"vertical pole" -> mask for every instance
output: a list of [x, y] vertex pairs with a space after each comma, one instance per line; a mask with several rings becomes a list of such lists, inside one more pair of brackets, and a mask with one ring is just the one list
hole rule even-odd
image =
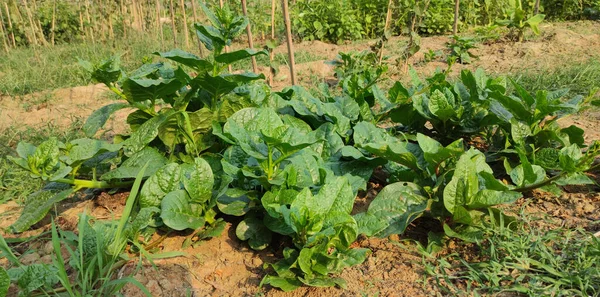
[[15, 47], [16, 49], [16, 42], [13, 31], [13, 27], [10, 12], [6, 1], [4, 4], [4, 7], [7, 15], [8, 23], [8, 27], [10, 31], [10, 37], [14, 48]]
[[379, 55], [379, 64], [381, 64], [382, 63], [384, 47], [385, 43], [384, 42], [386, 38], [386, 34], [389, 26], [389, 24], [391, 21], [391, 9], [393, 2], [393, 0], [389, 0], [387, 10], [385, 23], [384, 28], [384, 38], [383, 36]]
[[156, 0], [155, 3], [156, 24], [156, 30], [159, 32], [156, 32], [160, 35], [161, 45], [161, 49], [164, 49], [164, 36], [163, 29], [161, 21], [160, 6], [161, 6], [160, 1], [161, 0]]
[[[197, 9], [196, 4], [196, 0], [192, 0], [191, 3], [192, 3], [193, 17], [193, 21], [194, 25], [197, 21], [198, 23]], [[204, 52], [202, 43], [199, 38], [195, 38], [197, 39], [200, 56], [200, 57], [204, 57]], [[195, 34], [191, 34], [194, 36], [195, 36]]]
[[458, 32], [458, 26], [459, 12], [460, 0], [455, 0], [454, 18], [453, 29], [453, 33], [455, 36]]
[[[249, 48], [253, 50], [253, 39], [252, 35], [250, 22], [249, 22], [246, 28], [248, 39]], [[258, 73], [258, 68], [257, 64], [256, 59], [253, 55], [251, 58], [253, 70], [253, 72]], [[246, 0], [241, 0], [242, 6], [242, 10], [245, 17], [248, 17], [247, 11]]]
[[[271, 3], [271, 40], [275, 41], [275, 18], [276, 4], [276, 0], [272, 0]], [[270, 61], [270, 65], [269, 84], [271, 87], [273, 85], [274, 73], [273, 69], [271, 67], [272, 64], [274, 59], [274, 49], [271, 49], [270, 55], [269, 57]]]
[[538, 14], [539, 12], [540, 0], [536, 0], [534, 8], [534, 15]]
[[187, 50], [189, 47], [189, 34], [187, 22], [187, 18], [184, 0], [180, 0], [181, 9], [183, 16], [183, 31], [185, 38], [185, 46]]
[[173, 0], [170, 0], [170, 13], [172, 29], [173, 33], [173, 37], [174, 47], [177, 47], [177, 33], [174, 15], [174, 9]]
[[291, 78], [292, 85], [296, 85], [297, 81], [296, 80], [295, 67], [294, 50], [292, 37], [291, 32], [291, 25], [289, 15], [288, 4], [287, 0], [282, 0], [282, 8], [285, 22], [287, 43], [289, 59]]
[[54, 47], [55, 43], [55, 32], [56, 14], [56, 0], [54, 0], [53, 3], [52, 21], [51, 26], [51, 43]]
[[25, 0], [24, 1], [24, 6], [29, 22], [31, 31], [31, 35], [33, 42], [33, 44], [37, 46], [38, 44], [37, 38], [36, 35], [36, 27], [33, 21], [31, 13], [29, 9], [28, 2]]
[[5, 33], [4, 23], [4, 19], [1, 10], [0, 12], [0, 34], [2, 37], [4, 49], [5, 49], [6, 53], [9, 53], [9, 43], [11, 43], [7, 40], [9, 40], [8, 34]]

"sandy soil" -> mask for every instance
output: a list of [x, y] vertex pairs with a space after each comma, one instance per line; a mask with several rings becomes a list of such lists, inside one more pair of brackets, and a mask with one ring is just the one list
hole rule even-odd
[[[387, 239], [361, 239], [358, 243], [374, 252], [363, 264], [345, 270], [341, 275], [349, 284], [345, 290], [334, 288], [301, 288], [289, 294], [268, 288], [259, 289], [258, 285], [264, 275], [263, 264], [275, 261], [280, 255], [282, 247], [274, 246], [262, 252], [255, 252], [236, 239], [233, 226], [237, 221], [231, 220], [222, 236], [208, 240], [196, 247], [184, 249], [185, 256], [171, 259], [155, 260], [156, 270], [148, 262], [141, 271], [135, 271], [136, 263], [129, 263], [121, 270], [121, 274], [131, 273], [156, 296], [241, 296], [441, 296], [432, 279], [424, 278], [422, 260], [409, 240], [423, 240], [423, 235], [433, 227], [427, 222], [417, 221], [404, 236]], [[532, 41], [517, 44], [501, 43], [480, 46], [475, 52], [480, 58], [471, 65], [455, 65], [453, 71], [457, 72], [464, 67], [473, 68], [482, 67], [491, 72], [502, 73], [561, 66], [565, 63], [581, 62], [600, 57], [600, 23], [584, 22], [571, 24], [547, 24], [542, 27], [543, 36]], [[58, 90], [16, 98], [0, 97], [0, 131], [52, 124], [58, 127], [67, 127], [85, 118], [95, 109], [113, 102], [104, 87], [97, 85]], [[545, 214], [557, 223], [551, 228], [582, 226], [592, 232], [600, 231], [600, 195], [597, 188], [581, 187], [571, 189], [561, 197], [556, 198], [536, 192], [516, 203], [515, 209], [527, 202], [526, 212]], [[110, 195], [104, 192], [69, 199], [57, 207], [58, 223], [62, 228], [74, 230], [78, 214], [85, 210], [98, 219], [118, 218], [128, 193]], [[295, 49], [309, 51], [332, 60], [339, 51], [368, 49], [368, 43], [341, 45], [332, 45], [319, 42], [297, 44]], [[564, 125], [576, 124], [586, 130], [587, 140], [600, 139], [600, 112], [587, 112], [563, 121]], [[321, 61], [297, 65], [302, 84], [312, 84], [310, 74], [320, 79], [332, 78], [333, 70]], [[28, 246], [16, 248], [18, 252], [31, 252], [23, 259], [25, 263], [41, 262], [50, 263], [52, 250], [43, 242], [35, 242]], [[14, 201], [0, 206], [0, 229], [4, 229], [17, 219], [20, 208]], [[179, 251], [187, 233], [172, 233], [159, 245], [158, 252]], [[422, 39], [422, 51], [443, 49], [449, 37], [432, 37]], [[424, 57], [418, 53], [412, 61], [419, 72], [432, 72], [437, 67], [447, 67], [444, 62], [418, 63]], [[117, 114], [107, 126], [108, 133], [122, 133], [125, 128], [115, 123], [123, 123], [127, 110]], [[20, 236], [39, 234], [50, 227], [48, 218]], [[372, 184], [372, 190], [358, 198], [358, 207], [365, 207], [379, 186]], [[127, 286], [122, 292], [127, 296], [143, 296], [135, 286]], [[399, 48], [395, 46], [403, 38], [393, 38], [388, 47], [391, 55], [397, 54]], [[282, 87], [290, 73], [282, 68], [277, 84]], [[4, 259], [0, 259], [0, 265], [6, 264]], [[15, 235], [5, 234], [8, 238]], [[396, 69], [396, 75], [402, 74]]]

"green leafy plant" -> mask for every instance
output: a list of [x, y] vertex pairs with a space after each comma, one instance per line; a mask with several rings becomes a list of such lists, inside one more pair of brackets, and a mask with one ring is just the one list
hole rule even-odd
[[447, 47], [450, 51], [448, 58], [448, 63], [451, 64], [455, 62], [462, 64], [469, 64], [472, 62], [471, 58], [477, 58], [477, 56], [470, 52], [470, 50], [477, 47], [474, 38], [468, 37], [463, 37], [455, 35], [451, 38], [454, 40], [450, 43], [447, 43]]
[[541, 14], [537, 14], [528, 18], [527, 13], [523, 8], [523, 4], [522, 6], [521, 0], [509, 0], [508, 19], [500, 20], [496, 21], [496, 23], [507, 28], [511, 29], [511, 32], [516, 32], [511, 34], [512, 39], [519, 42], [523, 41], [525, 29], [528, 27], [537, 35], [540, 33], [539, 28], [539, 24], [545, 19], [545, 15]]
[[[130, 259], [124, 252], [128, 238], [134, 236], [151, 221], [151, 213], [145, 212], [140, 212], [129, 222], [129, 215], [125, 213], [120, 222], [97, 222], [90, 224], [92, 219], [85, 212], [80, 215], [77, 232], [59, 230], [53, 221], [51, 227], [51, 241], [54, 251], [52, 255], [52, 264], [37, 264], [23, 265], [0, 235], [0, 249], [9, 260], [13, 267], [6, 271], [0, 270], [0, 291], [11, 282], [15, 283], [19, 289], [19, 295], [29, 295], [39, 290], [45, 294], [53, 293], [58, 295], [65, 291], [69, 296], [112, 295], [117, 294], [126, 284], [130, 283], [136, 286], [147, 296], [151, 296], [150, 292], [134, 278], [128, 276], [116, 278], [117, 271]], [[136, 179], [126, 204], [126, 213], [133, 210], [144, 172], [143, 167]]]

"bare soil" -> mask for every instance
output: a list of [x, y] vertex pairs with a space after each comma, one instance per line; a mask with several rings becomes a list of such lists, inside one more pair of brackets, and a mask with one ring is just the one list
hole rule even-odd
[[[263, 265], [280, 258], [282, 247], [276, 245], [260, 252], [253, 251], [235, 237], [235, 221], [229, 222], [224, 233], [219, 237], [204, 241], [198, 247], [180, 248], [188, 233], [171, 233], [159, 244], [157, 252], [184, 251], [186, 256], [153, 261], [157, 269], [147, 262], [141, 270], [136, 270], [136, 262], [127, 263], [120, 272], [120, 276], [131, 273], [156, 296], [441, 296], [433, 279], [425, 277], [420, 257], [416, 251], [414, 241], [423, 241], [428, 231], [440, 228], [424, 220], [417, 220], [403, 236], [383, 239], [361, 238], [357, 244], [371, 249], [373, 253], [363, 264], [345, 270], [341, 276], [348, 281], [347, 288], [303, 288], [287, 293], [269, 288], [258, 288], [264, 274]], [[580, 23], [546, 24], [542, 27], [543, 36], [521, 43], [497, 43], [480, 46], [475, 52], [480, 58], [471, 65], [455, 65], [452, 70], [457, 73], [460, 69], [482, 67], [490, 72], [507, 73], [525, 70], [539, 70], [600, 58], [600, 23], [580, 21]], [[0, 131], [53, 124], [58, 127], [68, 127], [84, 119], [94, 110], [113, 101], [103, 86], [95, 85], [58, 90], [16, 98], [0, 97]], [[531, 193], [511, 207], [516, 211], [523, 206], [527, 213], [543, 215], [555, 223], [541, 223], [543, 228], [569, 228], [580, 226], [591, 232], [600, 230], [600, 195], [595, 187], [572, 187], [558, 198], [541, 192]], [[75, 230], [79, 213], [85, 211], [98, 219], [118, 219], [128, 193], [109, 194], [101, 192], [75, 197], [59, 204], [55, 214], [60, 228]], [[339, 51], [368, 49], [369, 43], [341, 45], [332, 45], [318, 42], [296, 44], [296, 50], [302, 50], [333, 59]], [[589, 111], [562, 121], [563, 125], [575, 124], [585, 129], [588, 141], [600, 139], [600, 112]], [[30, 244], [16, 247], [18, 253], [27, 253], [22, 259], [24, 263], [50, 263], [52, 250], [46, 242], [34, 241]], [[315, 75], [319, 80], [331, 79], [334, 71], [321, 61], [297, 65], [301, 84], [313, 84]], [[4, 230], [18, 218], [21, 207], [13, 201], [0, 206], [0, 229]], [[418, 72], [430, 73], [437, 67], [446, 68], [445, 62], [420, 63], [424, 56], [418, 53], [411, 61]], [[422, 38], [422, 51], [445, 49], [448, 36]], [[381, 186], [370, 183], [371, 189], [358, 197], [355, 211], [365, 208]], [[128, 111], [121, 111], [107, 126], [107, 133], [120, 133], [127, 130], [117, 123], [123, 123]], [[50, 229], [48, 218], [20, 236], [31, 236]], [[403, 38], [393, 38], [386, 48], [393, 57], [401, 50], [396, 46]], [[279, 79], [275, 80], [278, 87], [288, 84], [289, 72], [282, 68]], [[124, 296], [143, 296], [135, 286], [129, 284], [123, 291]], [[396, 68], [395, 75], [401, 79], [402, 71]], [[16, 237], [8, 232], [2, 232], [4, 237]], [[16, 296], [15, 288], [11, 288], [9, 296]], [[0, 265], [6, 266], [6, 259], [0, 259]]]

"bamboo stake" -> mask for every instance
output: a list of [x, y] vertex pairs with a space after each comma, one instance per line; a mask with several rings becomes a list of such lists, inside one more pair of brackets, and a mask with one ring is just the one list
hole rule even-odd
[[4, 6], [6, 11], [9, 29], [10, 29], [9, 34], [10, 39], [12, 42], [13, 47], [17, 48], [16, 47], [16, 43], [15, 38], [13, 33], [13, 29], [12, 22], [9, 9], [8, 8], [7, 4], [5, 1]]
[[[253, 40], [250, 21], [248, 24], [246, 28], [248, 39], [249, 48], [253, 50]], [[253, 55], [251, 58], [253, 70], [253, 72], [258, 73], [258, 68], [257, 64], [256, 59]], [[242, 6], [242, 10], [245, 17], [248, 17], [247, 10], [246, 0], [241, 0]]]
[[[275, 18], [276, 4], [276, 0], [272, 0], [271, 3], [272, 4], [271, 11], [271, 40], [275, 40]], [[274, 58], [274, 49], [271, 49], [270, 55], [269, 57], [270, 61], [270, 65], [269, 84], [271, 87], [273, 84], [274, 75], [274, 71], [271, 66], [273, 62]]]
[[459, 12], [460, 0], [455, 0], [454, 18], [453, 29], [453, 33], [455, 36], [458, 32], [458, 26]]
[[[222, 0], [219, 1], [220, 7], [222, 10], [224, 6], [224, 1]], [[232, 66], [230, 65], [228, 65], [228, 70], [231, 74], [232, 70]], [[225, 52], [228, 53], [229, 51], [229, 46], [226, 45], [225, 48]]]
[[51, 26], [51, 43], [53, 47], [55, 44], [55, 31], [56, 13], [56, 0], [54, 0], [53, 3], [52, 21]]
[[9, 44], [10, 42], [8, 41], [9, 37], [8, 36], [5, 32], [4, 23], [4, 18], [1, 11], [0, 12], [0, 35], [2, 35], [2, 37], [4, 48], [7, 54], [8, 52], [9, 54]]
[[[196, 4], [196, 0], [192, 0], [191, 3], [192, 3], [193, 17], [193, 21], [194, 25], [197, 21], [198, 23], [197, 11]], [[197, 39], [200, 56], [200, 57], [204, 57], [205, 56], [202, 43], [199, 38], [195, 38]]]
[[171, 22], [173, 34], [174, 47], [177, 47], [177, 33], [175, 21], [174, 14], [173, 0], [170, 0], [170, 12]]
[[7, 15], [9, 30], [10, 28], [10, 37], [14, 48], [15, 47], [16, 49], [16, 43], [13, 31], [13, 27], [9, 9], [7, 4], [5, 1], [4, 6]]
[[127, 34], [126, 17], [126, 9], [123, 3], [123, 0], [120, 0], [120, 9], [122, 17], [123, 36], [124, 40], [125, 39], [127, 38]]
[[115, 38], [114, 31], [113, 23], [112, 18], [113, 13], [112, 8], [112, 4], [110, 0], [107, 0], [107, 4], [109, 8], [107, 19], [108, 18], [109, 35], [109, 39], [112, 40]]
[[187, 17], [184, 0], [180, 0], [181, 9], [183, 16], [183, 31], [185, 38], [185, 48], [188, 49], [189, 47], [189, 34], [187, 22]]
[[288, 50], [291, 79], [292, 85], [296, 85], [297, 81], [296, 80], [295, 67], [294, 50], [292, 36], [291, 31], [291, 27], [289, 13], [287, 0], [282, 0], [282, 6], [283, 14], [285, 22], [287, 43]]
[[536, 0], [534, 8], [534, 15], [538, 14], [539, 12], [540, 0]]
[[25, 11], [27, 15], [29, 22], [32, 35], [33, 44], [36, 46], [38, 45], [38, 41], [36, 35], [36, 27], [33, 21], [31, 13], [29, 9], [28, 3], [27, 0], [24, 0], [24, 5]]
[[160, 0], [156, 0], [155, 2], [156, 18], [156, 28], [159, 32], [161, 40], [161, 49], [165, 48], [164, 47], [164, 37], [162, 25], [161, 21], [160, 10]]
[[384, 28], [384, 35], [381, 41], [381, 46], [379, 54], [379, 59], [378, 63], [381, 64], [383, 59], [383, 55], [386, 37], [387, 29], [388, 31], [389, 24], [391, 21], [391, 16], [393, 0], [389, 0], [387, 10], [386, 18]]
[[84, 36], [85, 39], [87, 39], [87, 38], [83, 23], [83, 15], [80, 2], [79, 4], [78, 2], [79, 19], [80, 31]]
[[95, 44], [95, 38], [90, 14], [89, 9], [89, 4], [86, 0], [85, 7], [86, 18], [89, 26], [89, 28], [90, 36], [93, 44]]

